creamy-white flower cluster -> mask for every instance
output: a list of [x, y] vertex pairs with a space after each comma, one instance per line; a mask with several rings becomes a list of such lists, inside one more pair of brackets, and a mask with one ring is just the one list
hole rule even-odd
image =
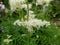
[[36, 4], [39, 5], [44, 5], [42, 4], [46, 3], [44, 4], [48, 6], [51, 1], [54, 1], [52, 0], [37, 0]]
[[36, 19], [31, 19], [27, 21], [23, 21], [21, 22], [20, 20], [16, 20], [14, 23], [14, 25], [25, 26], [30, 27], [28, 26], [33, 27], [38, 27], [36, 28], [40, 27], [38, 28], [45, 26], [43, 25], [49, 26], [50, 24], [50, 22], [48, 22], [44, 20], [44, 21]]
[[[17, 8], [22, 9], [23, 7], [26, 11], [27, 9], [27, 7], [26, 0], [9, 0], [10, 7], [12, 11], [16, 10]], [[32, 6], [32, 4], [28, 4], [29, 8], [29, 10]]]
[[50, 24], [50, 22], [48, 22], [44, 20], [44, 21], [34, 18], [35, 17], [31, 15], [31, 17], [29, 17], [33, 19], [30, 19], [27, 21], [28, 20], [23, 21], [17, 20], [12, 24], [20, 26], [25, 26], [28, 30], [29, 32], [33, 31], [33, 27], [37, 28], [37, 29], [44, 26], [49, 26]]
[[[16, 10], [17, 8], [21, 8], [22, 9], [23, 8], [27, 10], [27, 7], [26, 0], [9, 0], [10, 7], [12, 11]], [[54, 1], [52, 0], [36, 0], [36, 5], [43, 5], [45, 3], [46, 6], [48, 6], [51, 1]], [[30, 10], [31, 7], [32, 9], [32, 4], [28, 4]]]
[[28, 19], [34, 19], [35, 17], [35, 15], [33, 11], [31, 10], [29, 10], [29, 15], [27, 15], [24, 17], [27, 18], [27, 16], [29, 16]]
[[[27, 10], [27, 4], [24, 4], [20, 7], [23, 8], [26, 10]], [[32, 4], [28, 4], [28, 8], [31, 9], [32, 8]]]
[[9, 0], [9, 5], [10, 3], [11, 10], [15, 10], [17, 8], [21, 8], [21, 5], [25, 3], [25, 0]]

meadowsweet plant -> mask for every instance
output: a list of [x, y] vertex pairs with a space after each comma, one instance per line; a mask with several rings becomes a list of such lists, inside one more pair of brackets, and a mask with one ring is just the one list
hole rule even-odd
[[[19, 9], [25, 8], [23, 9], [27, 10], [27, 7], [26, 0], [9, 0], [10, 6], [12, 11], [17, 9], [18, 7], [18, 9], [21, 8]], [[29, 10], [32, 6], [32, 4], [28, 4], [29, 6]]]
[[[22, 8], [25, 8], [27, 11], [27, 15], [24, 17], [28, 19], [24, 21], [23, 21], [18, 20], [14, 22], [14, 25], [16, 25], [16, 24], [20, 26], [24, 26], [29, 30], [33, 30], [33, 27], [38, 28], [42, 27], [46, 25], [46, 26], [50, 25], [50, 23], [46, 21], [38, 20], [40, 19], [35, 19], [35, 17], [34, 12], [30, 10], [31, 6], [31, 4], [30, 6], [28, 0], [26, 0], [27, 2], [27, 4], [22, 4]], [[51, 1], [40, 0], [42, 1], [37, 0], [37, 3], [39, 3], [37, 4], [42, 3], [43, 6], [43, 3], [47, 3], [46, 4], [50, 2]], [[21, 19], [23, 20], [23, 18]], [[40, 26], [39, 24], [40, 22]], [[40, 5], [41, 5], [42, 4], [40, 4]], [[38, 24], [38, 22], [39, 22], [39, 23]]]
[[[13, 0], [9, 0], [10, 7], [12, 11], [14, 11], [18, 9], [18, 10], [25, 9], [27, 13], [26, 14], [28, 15], [27, 18], [28, 21], [29, 16], [29, 10], [33, 9], [32, 8], [32, 4], [34, 7], [33, 3], [29, 3], [28, 1], [30, 0], [21, 0], [23, 1], [19, 0], [20, 1], [16, 0], [13, 2]], [[34, 0], [32, 2], [36, 3], [36, 6], [40, 5], [44, 6], [42, 8], [43, 12], [42, 13], [48, 12], [45, 10], [47, 10], [47, 6], [49, 6], [50, 2], [54, 0], [38, 0], [34, 1]], [[23, 10], [21, 14], [19, 10], [18, 14], [19, 12], [20, 17], [24, 17], [23, 14]], [[32, 11], [37, 11], [38, 6], [37, 9], [35, 6], [36, 9]]]
[[[0, 45], [60, 45], [60, 29], [57, 24], [49, 20], [50, 17], [47, 17], [52, 14], [50, 13], [55, 11], [55, 7], [54, 8], [55, 4], [54, 2], [54, 6], [53, 3], [54, 0], [9, 0], [10, 9], [7, 8], [7, 6], [5, 12], [6, 10], [6, 18], [5, 16], [1, 18], [0, 19], [0, 27], [3, 27], [3, 31], [0, 31], [1, 32], [0, 35]], [[5, 2], [8, 0], [1, 0], [5, 3], [3, 4], [7, 4]], [[54, 10], [54, 11], [52, 11], [52, 7]], [[53, 7], [51, 6], [53, 5]]]
[[23, 21], [17, 20], [12, 24], [20, 26], [25, 26], [28, 30], [29, 31], [35, 30], [33, 28], [33, 27], [38, 28], [45, 26], [46, 26], [46, 27], [50, 25], [50, 22], [48, 22], [44, 20], [44, 21], [37, 19], [35, 19], [34, 15], [30, 15], [29, 18], [31, 18], [27, 21], [28, 20]]
[[[9, 0], [10, 7], [12, 11], [14, 11], [18, 9], [21, 10], [21, 9], [25, 9], [27, 13], [28, 17], [27, 15], [27, 20], [29, 16], [29, 11], [32, 7], [32, 4], [29, 3], [28, 0], [18, 0], [20, 1], [16, 0], [14, 2], [11, 0]], [[19, 10], [19, 16], [20, 14], [23, 16], [23, 12], [22, 10], [22, 14], [21, 14]]]

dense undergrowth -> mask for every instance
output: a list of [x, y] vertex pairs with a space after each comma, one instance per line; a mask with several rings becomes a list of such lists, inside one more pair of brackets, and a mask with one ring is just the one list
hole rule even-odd
[[[57, 18], [59, 17], [60, 19], [59, 15], [58, 17], [54, 17], [57, 16], [59, 13], [59, 11], [55, 11], [54, 7], [56, 6], [53, 4], [56, 4], [52, 2], [50, 6], [46, 7], [48, 9], [44, 12], [43, 13], [43, 9], [41, 5], [36, 6], [34, 3], [32, 3], [33, 2], [29, 0], [29, 2], [30, 4], [31, 2], [34, 6], [31, 7], [33, 8], [29, 10], [32, 10], [34, 13], [31, 15], [35, 15], [35, 19], [33, 16], [29, 18], [30, 15], [28, 15], [27, 14], [28, 14], [26, 10], [24, 9], [18, 9], [14, 11], [12, 11], [8, 8], [6, 8], [6, 12], [5, 16], [1, 16], [3, 17], [0, 16], [0, 43], [2, 45], [60, 45], [60, 29], [57, 25], [57, 24], [52, 21], [52, 19]], [[50, 22], [50, 25], [46, 26], [48, 24], [45, 25], [41, 24], [44, 26], [42, 26], [38, 28], [37, 29], [38, 26], [37, 24], [37, 27], [34, 27], [34, 25], [31, 26], [30, 24], [29, 27], [30, 25], [33, 29], [34, 30], [30, 32], [29, 33], [28, 28], [25, 27], [27, 27], [25, 23], [24, 22], [25, 20], [28, 24], [31, 22], [28, 23], [28, 22], [31, 18], [32, 20], [32, 22], [36, 20], [37, 21], [38, 19], [39, 24], [40, 26], [40, 22], [39, 21], [43, 20], [42, 21], [42, 22], [45, 21], [46, 23], [46, 21]], [[16, 24], [15, 26], [14, 23], [17, 19], [18, 20], [19, 18], [20, 22], [17, 23], [22, 24], [20, 26]], [[58, 9], [60, 8], [56, 9], [56, 10], [60, 10]], [[4, 4], [8, 5], [6, 3]], [[25, 17], [27, 15], [26, 19]], [[56, 15], [54, 14], [57, 13]], [[3, 1], [5, 2], [7, 1]], [[36, 21], [35, 23], [37, 23]]]

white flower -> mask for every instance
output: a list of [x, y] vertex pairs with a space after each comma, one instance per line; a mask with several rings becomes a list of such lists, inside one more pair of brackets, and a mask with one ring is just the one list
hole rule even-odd
[[45, 0], [46, 3], [49, 3], [54, 0]]
[[37, 38], [39, 38], [39, 35], [36, 35]]
[[[29, 18], [27, 19], [31, 20], [29, 19], [34, 19], [35, 17], [34, 13], [33, 15], [29, 14]], [[28, 15], [26, 15], [25, 17], [26, 19]]]
[[43, 0], [37, 0], [37, 3], [35, 4], [39, 5], [43, 5], [44, 2], [45, 4], [45, 1]]
[[[24, 4], [20, 7], [23, 8], [26, 10], [27, 10], [27, 4]], [[31, 9], [32, 8], [32, 4], [28, 4], [29, 9]]]
[[[50, 25], [50, 22], [44, 20], [42, 21], [41, 19], [37, 19], [36, 20], [35, 15], [29, 15], [29, 18], [27, 22], [27, 20], [23, 21], [17, 20], [14, 22], [14, 25], [23, 26], [27, 28], [28, 30], [28, 32], [32, 32], [33, 31], [33, 27], [37, 28], [38, 29], [41, 27], [46, 26], [46, 27]], [[27, 17], [27, 16], [28, 15], [24, 16]], [[31, 13], [31, 12], [30, 11], [30, 13]], [[33, 13], [33, 12], [32, 11], [32, 13]]]
[[46, 27], [50, 25], [50, 22], [48, 22], [44, 20], [45, 21], [43, 21], [46, 26]]
[[29, 11], [29, 15], [34, 15], [34, 12], [30, 10]]
[[[35, 17], [35, 15], [33, 11], [29, 10], [29, 19], [34, 19]], [[26, 19], [28, 15], [26, 15], [25, 17]]]
[[12, 41], [14, 40], [10, 39], [9, 38], [13, 35], [7, 35], [7, 38], [2, 41], [7, 44], [8, 44]]
[[9, 38], [13, 35], [7, 35], [7, 38]]
[[9, 0], [9, 3], [12, 11], [16, 10], [16, 8], [21, 8], [21, 5], [25, 3], [25, 0]]
[[8, 44], [12, 41], [14, 40], [11, 39], [4, 39], [3, 42], [7, 44]]
[[[25, 26], [28, 29], [28, 32], [32, 32], [33, 31], [33, 27], [37, 28], [37, 29], [41, 27], [46, 26], [46, 27], [50, 25], [50, 22], [48, 22], [44, 20], [43, 22], [42, 20], [36, 19], [34, 17], [33, 19], [29, 19], [28, 21], [23, 21], [24, 22], [20, 21], [20, 23], [19, 23], [18, 25], [20, 26], [21, 25], [21, 26]], [[21, 24], [19, 25], [19, 24]], [[18, 22], [17, 22], [18, 23]]]
[[36, 4], [39, 5], [43, 5], [44, 3], [48, 6], [51, 1], [54, 1], [52, 0], [37, 0]]
[[30, 26], [31, 27], [27, 27], [29, 26], [25, 27], [29, 30], [27, 31], [32, 33], [33, 32], [33, 28]]
[[22, 36], [26, 36], [26, 34], [22, 34], [21, 36], [24, 37]]
[[12, 24], [21, 26], [20, 21], [21, 20], [17, 20]]

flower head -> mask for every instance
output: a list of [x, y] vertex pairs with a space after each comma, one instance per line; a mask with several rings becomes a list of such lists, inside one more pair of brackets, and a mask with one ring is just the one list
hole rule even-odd
[[14, 40], [11, 39], [4, 39], [3, 42], [7, 44], [8, 44], [12, 41]]
[[24, 20], [26, 21], [20, 21], [20, 23], [18, 22], [16, 23], [20, 26], [21, 24], [21, 26], [25, 26], [28, 30], [28, 32], [29, 32], [33, 31], [33, 27], [38, 28], [45, 26], [46, 26], [46, 27], [50, 25], [50, 22], [48, 22], [44, 20], [44, 21], [34, 18], [32, 19], [27, 20], [29, 21]]

